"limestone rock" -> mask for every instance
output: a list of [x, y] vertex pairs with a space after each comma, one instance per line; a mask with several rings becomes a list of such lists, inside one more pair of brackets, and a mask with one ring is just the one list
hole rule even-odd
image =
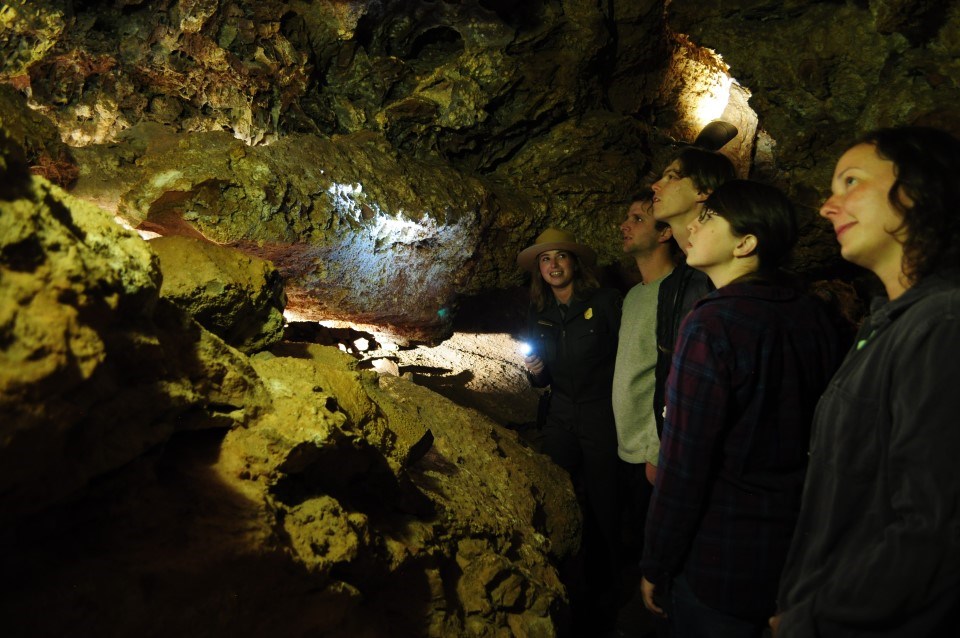
[[319, 413], [334, 412], [342, 418], [340, 425], [343, 429], [359, 434], [398, 467], [405, 467], [422, 455], [424, 445], [428, 450], [433, 438], [428, 428], [419, 417], [411, 419], [405, 411], [388, 416], [372, 397], [379, 391], [376, 373], [357, 369], [357, 360], [335, 348], [302, 343], [282, 343], [266, 353], [254, 357], [252, 362], [262, 377], [270, 379], [269, 390], [279, 399], [278, 410], [305, 409], [307, 413], [296, 412], [280, 417], [291, 422], [311, 422]]
[[[881, 2], [838, 4], [815, 2], [794, 2], [788, 6], [766, 3], [670, 3], [668, 20], [677, 30], [689, 34], [694, 40], [721, 53], [735, 77], [753, 93], [750, 102], [761, 119], [760, 125], [775, 141], [780, 178], [802, 204], [816, 205], [829, 188], [829, 177], [836, 159], [857, 134], [876, 127], [928, 120], [960, 94], [960, 85], [942, 80], [955, 70], [960, 6], [955, 2]], [[913, 46], [890, 20], [895, 15], [905, 24], [924, 22], [926, 46]], [[956, 117], [939, 123], [949, 129], [960, 130]]]
[[[241, 425], [260, 408], [265, 395], [257, 392], [259, 381], [233, 351], [158, 299], [160, 276], [156, 257], [136, 234], [123, 229], [105, 211], [71, 197], [45, 180], [16, 172], [16, 161], [6, 157], [7, 169], [0, 179], [22, 181], [0, 205], [0, 415], [0, 463], [4, 468], [0, 485], [5, 517], [40, 507], [80, 487], [93, 476], [121, 466], [182, 428]], [[171, 333], [192, 335], [193, 339], [171, 339]]]
[[198, 239], [180, 236], [158, 237], [150, 241], [150, 247], [158, 256], [163, 277], [160, 292], [162, 298], [168, 299], [230, 345], [247, 354], [265, 349], [282, 338], [284, 325], [283, 310], [285, 303], [283, 280], [271, 263], [233, 249]]
[[[515, 625], [535, 635], [554, 635], [567, 603], [555, 566], [578, 546], [580, 523], [569, 480], [563, 471], [519, 442], [517, 435], [406, 380], [386, 375], [371, 385], [374, 375], [342, 376], [352, 367], [351, 358], [330, 347], [312, 347], [300, 357], [258, 355], [254, 360], [278, 409], [254, 427], [231, 431], [224, 440], [216, 468], [223, 480], [252, 499], [262, 499], [284, 527], [286, 543], [296, 563], [342, 593], [353, 592], [349, 606], [363, 604], [368, 613], [350, 613], [335, 636], [384, 632], [383, 619], [391, 618], [391, 633], [434, 636], [480, 634]], [[396, 452], [415, 440], [403, 422], [432, 433], [432, 446], [415, 458]], [[354, 406], [341, 411], [338, 397], [353, 396]], [[363, 420], [357, 421], [357, 402], [365, 403]], [[326, 377], [328, 385], [305, 387]], [[393, 447], [383, 445], [394, 436]]]
[[[21, 153], [3, 156], [1, 178], [25, 182], [4, 189], [0, 211], [0, 543], [7, 549], [0, 554], [0, 632], [5, 636], [68, 635], [78, 630], [99, 635], [327, 635], [331, 636], [557, 634], [568, 604], [557, 566], [577, 549], [581, 523], [569, 475], [521, 442], [515, 433], [404, 379], [359, 370], [356, 359], [331, 347], [286, 343], [248, 359], [160, 294], [159, 260], [140, 236], [119, 226], [110, 215], [25, 172]], [[0, 149], [14, 147], [0, 136]]]
[[70, 187], [75, 181], [79, 172], [68, 146], [61, 141], [58, 129], [48, 118], [26, 107], [21, 96], [11, 85], [0, 84], [0, 126], [6, 134], [23, 152], [32, 172], [42, 176], [61, 187]]
[[[50, 507], [0, 530], [0, 541], [13, 550], [0, 556], [0, 567], [7, 576], [0, 588], [0, 629], [11, 636], [63, 634], [82, 621], [85, 630], [103, 635], [160, 634], [385, 636], [516, 635], [553, 636], [562, 631], [566, 597], [556, 566], [576, 549], [580, 529], [579, 510], [567, 475], [547, 459], [522, 445], [515, 434], [404, 379], [384, 377], [381, 385], [350, 375], [350, 358], [333, 348], [315, 347], [299, 356], [258, 354], [253, 360], [274, 408], [243, 428], [188, 431], [95, 482], [68, 502]], [[433, 447], [404, 466], [380, 447], [396, 418], [418, 423], [436, 435]], [[337, 379], [336, 395], [367, 403], [367, 421], [357, 422], [342, 409], [330, 386], [305, 388], [321, 378]], [[57, 601], [57, 614], [42, 613], [51, 600]]]
[[[543, 227], [581, 216], [601, 220], [587, 234], [600, 247], [613, 240], [612, 224], [637, 175], [625, 144], [606, 158], [601, 147], [556, 158], [578, 144], [574, 122], [601, 103], [602, 73], [611, 48], [610, 16], [587, 0], [518, 8], [505, 3], [308, 3], [244, 2], [174, 3], [153, 2], [75, 10], [79, 16], [52, 33], [55, 41], [24, 63], [29, 72], [20, 89], [53, 120], [77, 160], [80, 175], [74, 194], [120, 214], [128, 224], [166, 234], [202, 235], [273, 261], [288, 282], [289, 308], [305, 319], [339, 318], [378, 326], [408, 339], [432, 341], [448, 337], [459, 297], [519, 283], [514, 256]], [[566, 130], [540, 165], [538, 152], [523, 153], [530, 171], [498, 174], [527, 144], [560, 125]], [[636, 119], [610, 117], [604, 122], [607, 140], [634, 140], [639, 132]], [[10, 10], [17, 22], [60, 15], [57, 4], [40, 0], [27, 9], [18, 5]], [[620, 259], [611, 249], [605, 259]], [[145, 35], [121, 40], [126, 33]]]
[[[134, 128], [123, 137], [133, 143], [133, 164], [117, 157], [116, 147], [93, 147], [77, 151], [85, 164], [98, 169], [82, 172], [75, 193], [118, 210], [131, 226], [165, 235], [175, 234], [209, 239], [273, 262], [287, 283], [288, 309], [302, 319], [352, 318], [356, 322], [394, 326], [396, 334], [430, 340], [449, 333], [452, 306], [458, 294], [478, 289], [470, 270], [480, 246], [480, 229], [490, 224], [494, 195], [480, 182], [432, 162], [401, 162], [380, 137], [356, 136], [331, 140], [313, 136], [288, 138], [266, 147], [249, 148], [226, 134], [214, 133], [179, 139], [161, 126]], [[112, 202], [103, 195], [114, 192]]]

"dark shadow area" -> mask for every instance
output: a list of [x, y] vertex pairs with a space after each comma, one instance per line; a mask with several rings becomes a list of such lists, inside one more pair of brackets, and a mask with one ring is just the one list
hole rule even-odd
[[5, 525], [0, 530], [0, 573], [0, 634], [7, 638], [33, 638], [37, 636], [132, 636], [164, 638], [171, 636], [292, 636], [319, 635], [341, 638], [359, 636], [424, 635], [431, 595], [426, 569], [443, 567], [444, 557], [429, 556], [394, 571], [376, 552], [319, 571], [291, 557], [289, 538], [284, 542], [283, 514], [243, 495], [222, 481], [215, 467], [226, 430], [182, 432], [123, 467], [92, 479], [85, 490], [38, 513]]
[[450, 26], [438, 26], [425, 31], [415, 38], [406, 56], [409, 61], [416, 60], [434, 67], [443, 64], [456, 57], [465, 49], [462, 35]]
[[474, 296], [465, 296], [458, 299], [453, 328], [455, 332], [474, 334], [507, 333], [513, 335], [521, 335], [525, 327], [529, 303], [529, 292], [527, 287], [515, 287], [509, 289], [488, 291]]
[[400, 366], [401, 373], [411, 373], [415, 375], [441, 376], [443, 380], [452, 385], [465, 384], [474, 378], [472, 371], [463, 371], [454, 375], [447, 376], [452, 370], [448, 368], [429, 366], [413, 365], [411, 366]]
[[474, 377], [470, 371], [465, 371], [456, 375], [436, 377], [417, 374], [411, 379], [417, 384], [427, 388], [463, 407], [473, 409], [502, 426], [519, 430], [530, 426], [526, 419], [511, 418], [511, 416], [525, 411], [510, 407], [523, 401], [519, 395], [491, 390], [475, 390], [465, 387], [465, 383]]
[[321, 447], [310, 443], [302, 443], [293, 448], [278, 469], [282, 474], [270, 490], [281, 503], [292, 506], [319, 495], [330, 495], [342, 504], [346, 510], [365, 513], [376, 526], [394, 530], [393, 526], [398, 523], [402, 525], [404, 516], [413, 516], [420, 519], [428, 519], [435, 514], [434, 504], [403, 476], [397, 477], [382, 454], [360, 438], [356, 440], [341, 437]]
[[366, 340], [368, 349], [378, 349], [380, 345], [372, 334], [351, 328], [336, 328], [326, 327], [316, 322], [304, 321], [287, 322], [284, 331], [283, 340], [290, 342], [305, 342], [328, 346], [341, 347], [341, 349], [351, 354], [358, 355], [361, 351], [355, 343], [359, 340]]
[[508, 25], [519, 30], [527, 30], [534, 29], [542, 23], [543, 8], [546, 3], [542, 1], [532, 0], [521, 2], [514, 0], [479, 0], [479, 5], [485, 9], [493, 12]]

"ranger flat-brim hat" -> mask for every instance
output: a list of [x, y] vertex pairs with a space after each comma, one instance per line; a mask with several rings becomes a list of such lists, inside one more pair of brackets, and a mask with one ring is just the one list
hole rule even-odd
[[551, 250], [565, 250], [574, 254], [582, 261], [591, 267], [596, 261], [596, 254], [594, 250], [587, 246], [576, 241], [575, 236], [570, 232], [552, 228], [548, 228], [537, 237], [532, 245], [519, 252], [517, 256], [517, 264], [525, 270], [534, 272], [538, 271], [537, 258], [541, 253]]

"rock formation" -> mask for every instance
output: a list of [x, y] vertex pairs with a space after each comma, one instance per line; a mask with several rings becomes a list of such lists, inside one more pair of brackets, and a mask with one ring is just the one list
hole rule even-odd
[[806, 212], [797, 268], [814, 275], [834, 272], [837, 265], [836, 247], [813, 211], [827, 189], [831, 163], [848, 140], [865, 128], [907, 122], [926, 122], [956, 130], [958, 2], [691, 2], [555, 0], [519, 4], [502, 0], [394, 2], [166, 0], [65, 3], [60, 0], [14, 0], [3, 7], [0, 38], [5, 125], [27, 149], [35, 171], [121, 216], [131, 227], [207, 238], [273, 261], [286, 279], [290, 311], [307, 320], [339, 318], [385, 329], [400, 337], [434, 342], [448, 336], [463, 297], [521, 284], [512, 256], [547, 225], [566, 226], [601, 250], [601, 264], [618, 264], [614, 227], [626, 199], [665, 161], [674, 140], [690, 140], [707, 120], [721, 116], [740, 127], [740, 135], [724, 149], [747, 172], [785, 187]]
[[72, 193], [116, 212], [131, 225], [167, 234], [197, 234], [248, 250], [273, 261], [287, 278], [290, 308], [306, 319], [340, 317], [390, 328], [399, 335], [429, 340], [448, 335], [459, 296], [519, 283], [512, 259], [518, 249], [548, 223], [564, 223], [601, 244], [609, 241], [618, 203], [636, 184], [647, 162], [636, 163], [635, 148], [644, 145], [641, 126], [631, 117], [602, 110], [602, 68], [612, 55], [609, 17], [583, 0], [519, 9], [505, 3], [183, 2], [117, 3], [71, 10], [55, 2], [13, 3], [6, 11], [11, 53], [2, 76], [58, 125], [80, 171]]
[[[558, 577], [558, 565], [578, 549], [580, 521], [569, 477], [519, 440], [518, 435], [405, 379], [358, 369], [357, 359], [334, 348], [289, 340], [249, 357], [210, 331], [236, 301], [229, 293], [197, 305], [195, 295], [165, 294], [163, 267], [191, 239], [158, 242], [159, 260], [148, 242], [118, 225], [106, 211], [71, 197], [42, 178], [30, 176], [16, 148], [3, 137], [0, 204], [0, 525], [2, 586], [0, 632], [5, 636], [72, 635], [292, 635], [371, 636], [398, 635], [555, 635], [567, 609], [567, 594]], [[275, 299], [276, 287], [269, 273], [245, 291], [250, 299]], [[230, 264], [219, 246], [198, 256]], [[270, 313], [260, 313], [262, 334], [270, 334], [275, 323]], [[198, 262], [194, 252], [179, 267]]]
[[[352, 357], [298, 337], [322, 330], [388, 334], [399, 345], [443, 342], [467, 349], [463, 335], [448, 339], [457, 322], [502, 324], [523, 310], [515, 254], [548, 225], [568, 228], [597, 249], [608, 275], [622, 275], [616, 230], [627, 198], [646, 187], [674, 149], [714, 118], [731, 121], [741, 132], [724, 148], [744, 174], [779, 185], [801, 206], [802, 238], [793, 264], [805, 277], [835, 279], [821, 290], [847, 299], [870, 288], [870, 278], [840, 262], [832, 235], [815, 213], [843, 145], [865, 129], [903, 123], [928, 123], [958, 132], [960, 2], [955, 0], [629, 1], [409, 0], [8, 0], [0, 9], [0, 501], [3, 635], [73, 634], [82, 626], [103, 635], [166, 635], [200, 629], [212, 635], [552, 635], [562, 629], [566, 595], [555, 570], [576, 546], [579, 526], [569, 483], [509, 431], [410, 382], [418, 374], [385, 349], [379, 363], [402, 376], [378, 375]], [[475, 402], [503, 424], [521, 413], [490, 395]], [[520, 378], [515, 366], [493, 362], [505, 384]], [[317, 320], [339, 320], [351, 328], [317, 326]], [[291, 318], [281, 339], [280, 310]]]
[[168, 299], [184, 310], [203, 326], [240, 351], [248, 354], [259, 352], [282, 339], [285, 321], [282, 313], [285, 307], [284, 282], [278, 271], [268, 262], [216, 244], [191, 237], [175, 235], [153, 239], [149, 246], [160, 260], [160, 268], [164, 275], [160, 291], [161, 298]]

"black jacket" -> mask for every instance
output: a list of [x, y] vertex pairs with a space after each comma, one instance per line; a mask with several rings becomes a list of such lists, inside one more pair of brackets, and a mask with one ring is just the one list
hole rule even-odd
[[658, 294], [657, 321], [656, 331], [658, 350], [655, 377], [654, 409], [658, 435], [662, 434], [666, 382], [670, 370], [673, 351], [681, 323], [697, 301], [715, 289], [712, 283], [706, 275], [681, 261], [673, 271], [661, 282]]
[[532, 308], [528, 320], [528, 339], [537, 355], [544, 361], [545, 369], [541, 375], [530, 380], [539, 388], [550, 384], [552, 392], [565, 396], [575, 403], [599, 400], [611, 401], [613, 377], [623, 299], [617, 290], [601, 287], [585, 299], [573, 299], [564, 312], [556, 302], [549, 302], [541, 313]]
[[821, 398], [815, 414], [802, 507], [788, 559], [782, 573], [779, 601], [783, 613], [780, 634], [785, 638], [819, 637], [842, 638], [921, 638], [957, 635], [960, 612], [960, 486], [957, 476], [957, 460], [960, 456], [960, 394], [957, 390], [960, 367], [960, 280], [930, 276], [893, 301], [876, 303], [853, 347]]

